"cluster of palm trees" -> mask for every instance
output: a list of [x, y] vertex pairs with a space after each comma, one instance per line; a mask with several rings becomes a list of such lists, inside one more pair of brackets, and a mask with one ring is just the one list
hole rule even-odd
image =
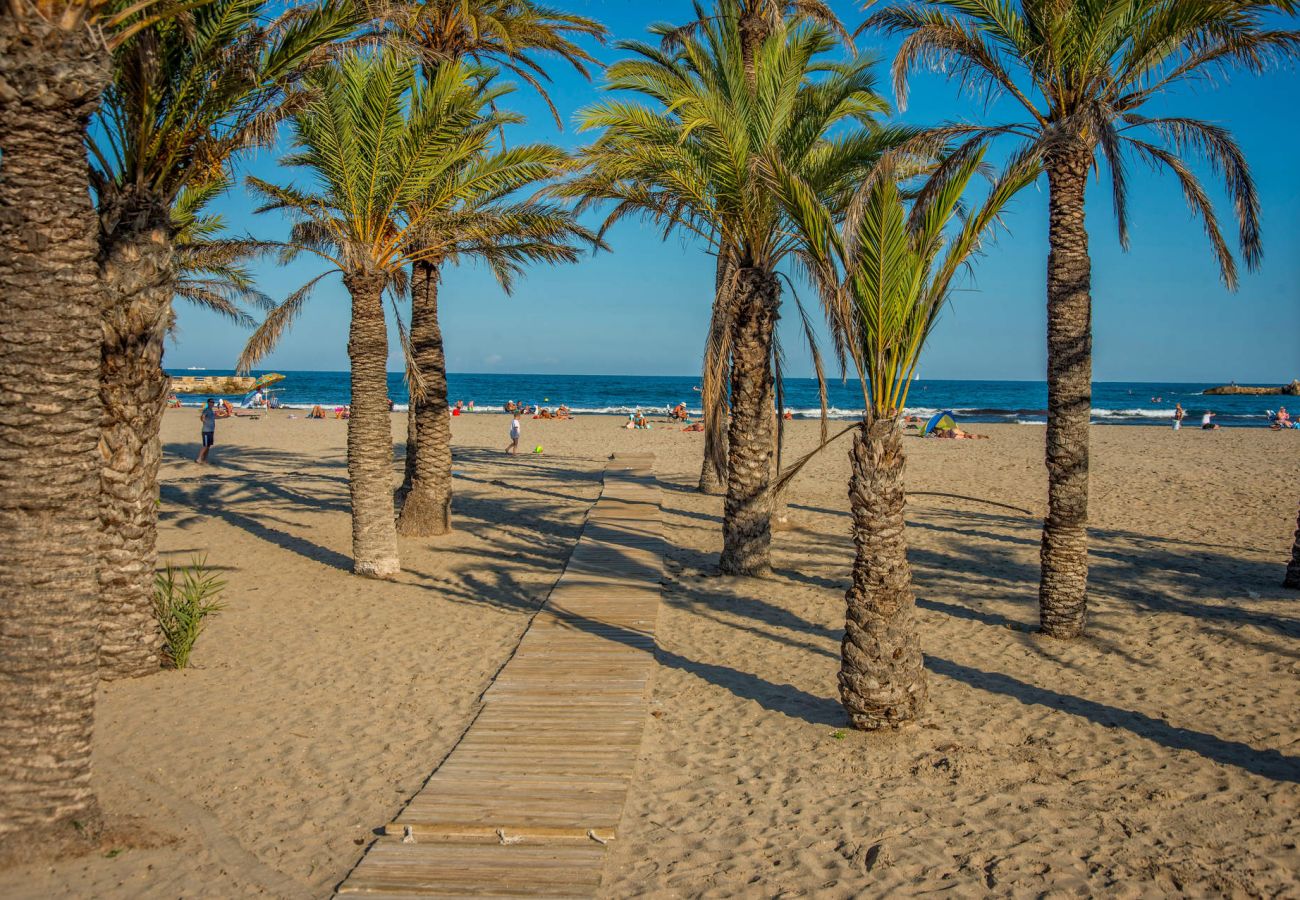
[[[505, 71], [546, 96], [543, 57], [554, 56], [588, 75], [596, 60], [575, 41], [607, 37], [600, 23], [523, 0], [358, 0], [279, 8], [262, 0], [2, 0], [0, 10], [0, 506], [3, 621], [0, 625], [0, 855], [95, 832], [89, 754], [95, 681], [156, 670], [161, 652], [150, 609], [156, 538], [164, 343], [178, 297], [251, 324], [250, 309], [266, 311], [238, 365], [252, 367], [289, 328], [322, 278], [339, 272], [352, 303], [348, 350], [354, 392], [347, 439], [355, 572], [389, 578], [399, 570], [398, 535], [435, 536], [451, 528], [451, 449], [438, 294], [443, 269], [468, 258], [485, 261], [506, 289], [528, 262], [574, 262], [614, 222], [631, 215], [699, 238], [717, 258], [703, 391], [708, 432], [700, 489], [724, 492], [722, 573], [759, 576], [769, 572], [779, 433], [780, 349], [776, 329], [792, 274], [813, 283], [841, 368], [861, 381], [865, 416], [854, 428], [849, 491], [856, 549], [839, 678], [842, 701], [855, 728], [893, 727], [917, 717], [927, 695], [903, 527], [903, 452], [898, 420], [924, 344], [959, 275], [991, 236], [1008, 201], [1045, 173], [1049, 188], [1049, 511], [1043, 531], [1040, 607], [1044, 633], [1071, 638], [1084, 628], [1091, 301], [1083, 187], [1095, 166], [1108, 165], [1122, 241], [1126, 239], [1126, 157], [1172, 170], [1206, 230], [1228, 286], [1237, 272], [1211, 203], [1185, 157], [1203, 157], [1229, 187], [1246, 266], [1259, 263], [1258, 203], [1245, 160], [1227, 130], [1192, 119], [1145, 117], [1143, 104], [1173, 83], [1232, 66], [1255, 72], [1296, 52], [1300, 39], [1269, 16], [1294, 11], [1290, 0], [1043, 0], [898, 3], [869, 16], [862, 27], [904, 36], [893, 69], [900, 101], [912, 68], [928, 65], [1024, 107], [1024, 122], [901, 127], [843, 24], [821, 0], [718, 0], [684, 24], [653, 27], [651, 42], [624, 42], [604, 78], [609, 97], [578, 113], [593, 141], [574, 156], [546, 144], [508, 144]], [[286, 126], [292, 143], [283, 167], [308, 176], [308, 186], [248, 179], [249, 190], [292, 223], [280, 242], [223, 238], [204, 205], [228, 187], [242, 152], [271, 144]], [[409, 329], [401, 332], [412, 393], [404, 484], [392, 493], [385, 301], [409, 300]], [[258, 293], [246, 260], [262, 253], [317, 256], [328, 267], [278, 304]], [[987, 145], [1005, 137], [1020, 141], [993, 167]], [[593, 207], [607, 213], [596, 233], [578, 222]], [[813, 337], [812, 315], [795, 299], [800, 331]]]

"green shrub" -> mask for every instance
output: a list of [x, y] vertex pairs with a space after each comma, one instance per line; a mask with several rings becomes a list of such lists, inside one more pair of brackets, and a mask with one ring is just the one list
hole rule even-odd
[[203, 629], [203, 619], [223, 609], [225, 605], [216, 599], [226, 584], [206, 567], [206, 557], [195, 556], [190, 567], [175, 568], [169, 561], [164, 570], [156, 575], [154, 597], [155, 612], [165, 641], [165, 652], [173, 667], [179, 669], [187, 667], [192, 649]]

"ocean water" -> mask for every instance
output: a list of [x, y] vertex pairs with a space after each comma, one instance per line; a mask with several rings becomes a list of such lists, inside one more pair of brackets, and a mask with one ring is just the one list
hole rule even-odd
[[[499, 412], [507, 400], [552, 407], [565, 403], [577, 414], [625, 414], [639, 409], [656, 413], [684, 401], [694, 414], [699, 414], [698, 377], [647, 376], [456, 374], [449, 374], [449, 399], [475, 402], [477, 413]], [[1092, 418], [1095, 424], [1170, 424], [1175, 403], [1181, 402], [1188, 413], [1185, 426], [1198, 427], [1202, 412], [1214, 410], [1218, 424], [1227, 427], [1266, 427], [1267, 411], [1280, 405], [1300, 408], [1298, 398], [1279, 396], [1204, 396], [1208, 384], [1121, 382], [1094, 382]], [[948, 409], [963, 421], [1041, 424], [1046, 421], [1047, 383], [1027, 381], [917, 380], [911, 388], [906, 412], [923, 416]], [[350, 380], [348, 372], [281, 372], [286, 378], [272, 389], [282, 404], [292, 407], [339, 406], [350, 403]], [[812, 379], [786, 379], [785, 404], [797, 417], [812, 418], [819, 414], [816, 384]], [[860, 415], [863, 400], [857, 384], [836, 382], [829, 386], [830, 415], [846, 420]], [[389, 373], [389, 391], [399, 410], [405, 407], [409, 397], [401, 373]], [[174, 375], [229, 375], [231, 370], [171, 370]], [[202, 395], [181, 395], [186, 405], [201, 405]]]

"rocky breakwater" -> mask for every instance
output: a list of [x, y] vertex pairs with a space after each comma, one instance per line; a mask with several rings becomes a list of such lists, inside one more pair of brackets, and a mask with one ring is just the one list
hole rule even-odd
[[1203, 393], [1207, 395], [1283, 395], [1300, 396], [1300, 380], [1293, 380], [1290, 384], [1278, 386], [1245, 386], [1233, 384], [1206, 389]]

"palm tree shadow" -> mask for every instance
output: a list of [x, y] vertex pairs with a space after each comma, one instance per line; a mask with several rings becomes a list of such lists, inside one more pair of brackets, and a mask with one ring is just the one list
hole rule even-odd
[[1190, 751], [1221, 765], [1230, 765], [1271, 780], [1295, 783], [1300, 782], [1300, 757], [1287, 756], [1276, 750], [1260, 750], [1242, 742], [1229, 740], [1207, 733], [1171, 725], [1163, 720], [1141, 713], [1032, 685], [1001, 673], [989, 672], [926, 653], [926, 666], [933, 672], [988, 692], [1012, 698], [1025, 705], [1040, 705], [1079, 717], [1105, 727], [1121, 728], [1170, 749]]

